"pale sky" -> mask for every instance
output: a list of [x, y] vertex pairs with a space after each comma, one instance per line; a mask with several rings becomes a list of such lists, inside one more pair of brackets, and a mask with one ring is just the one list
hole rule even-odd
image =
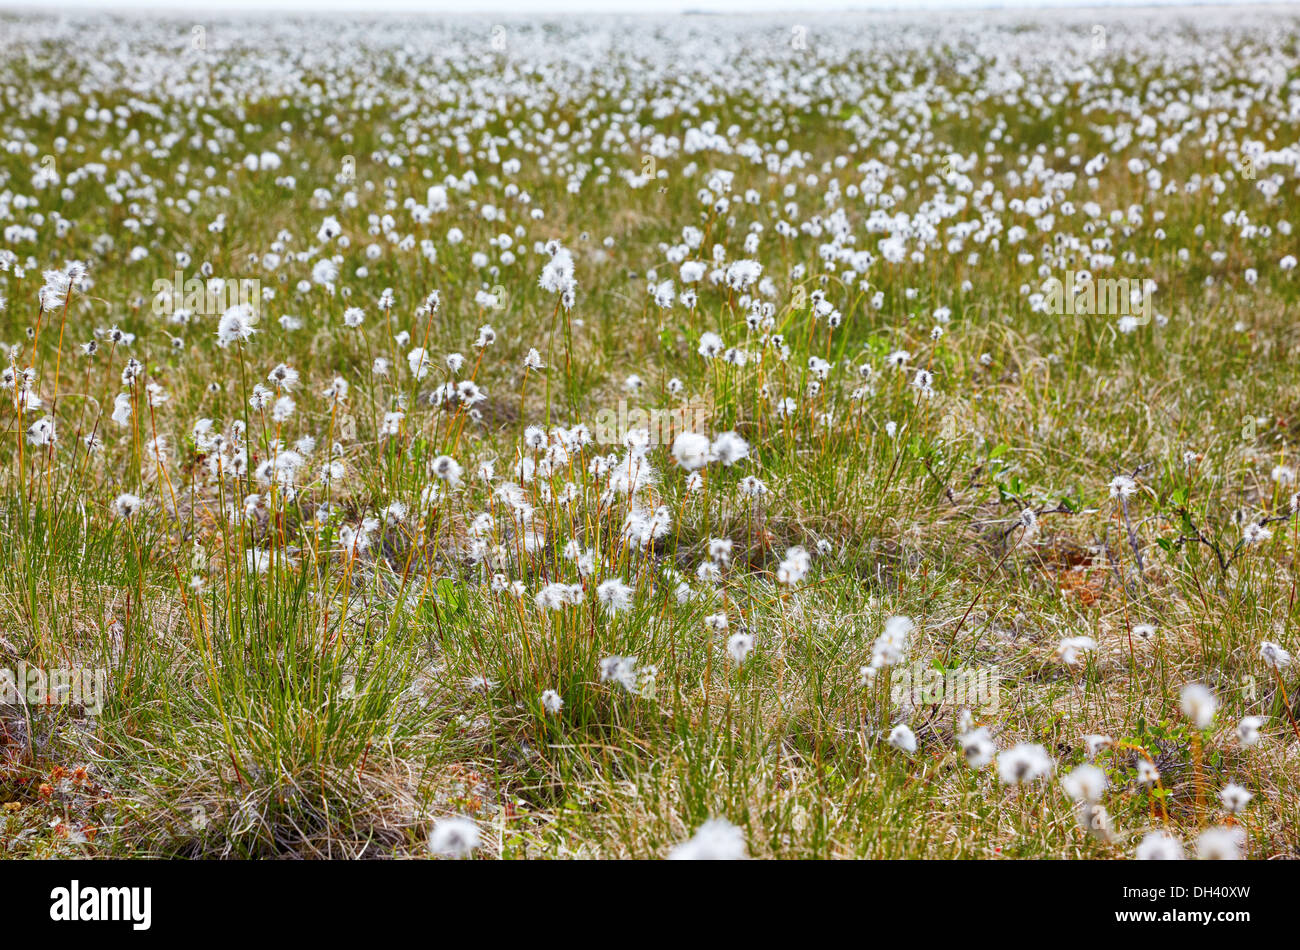
[[[928, 8], [971, 10], [994, 8], [1018, 9], [1123, 6], [1184, 5], [1182, 0], [476, 0], [471, 5], [462, 0], [213, 0], [202, 5], [203, 12], [240, 11], [314, 13], [341, 12], [386, 13], [472, 14], [505, 13], [552, 15], [570, 13], [675, 13], [687, 10], [727, 13], [762, 13], [867, 10], [902, 10]], [[21, 0], [0, 0], [0, 8], [74, 13], [81, 10], [152, 11], [192, 16], [196, 9], [193, 3], [174, 0]], [[1268, 5], [1248, 0], [1220, 0], [1216, 5]]]

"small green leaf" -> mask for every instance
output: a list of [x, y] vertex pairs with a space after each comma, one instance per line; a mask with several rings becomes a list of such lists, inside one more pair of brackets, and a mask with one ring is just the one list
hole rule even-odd
[[445, 614], [453, 617], [457, 615], [463, 610], [465, 605], [464, 596], [460, 585], [453, 579], [444, 577], [438, 580], [435, 586], [436, 600], [445, 608]]

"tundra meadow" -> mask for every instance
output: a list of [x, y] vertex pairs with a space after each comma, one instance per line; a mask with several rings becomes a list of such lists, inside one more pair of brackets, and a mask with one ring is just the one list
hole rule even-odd
[[539, 18], [124, 15], [0, 11], [0, 428], [0, 853], [7, 857], [594, 858], [1285, 858], [1300, 855], [1298, 616], [1300, 433], [1300, 14], [1264, 7], [1034, 13]]

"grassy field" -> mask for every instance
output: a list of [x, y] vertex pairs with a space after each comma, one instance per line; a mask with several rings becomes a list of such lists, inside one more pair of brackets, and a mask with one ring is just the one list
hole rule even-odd
[[1281, 9], [1033, 15], [514, 20], [60, 18], [0, 13], [0, 331], [7, 357], [0, 423], [0, 855], [8, 857], [979, 858], [1296, 857], [1300, 826], [1296, 651], [1300, 390], [1296, 212], [1300, 163], [1300, 17]]

